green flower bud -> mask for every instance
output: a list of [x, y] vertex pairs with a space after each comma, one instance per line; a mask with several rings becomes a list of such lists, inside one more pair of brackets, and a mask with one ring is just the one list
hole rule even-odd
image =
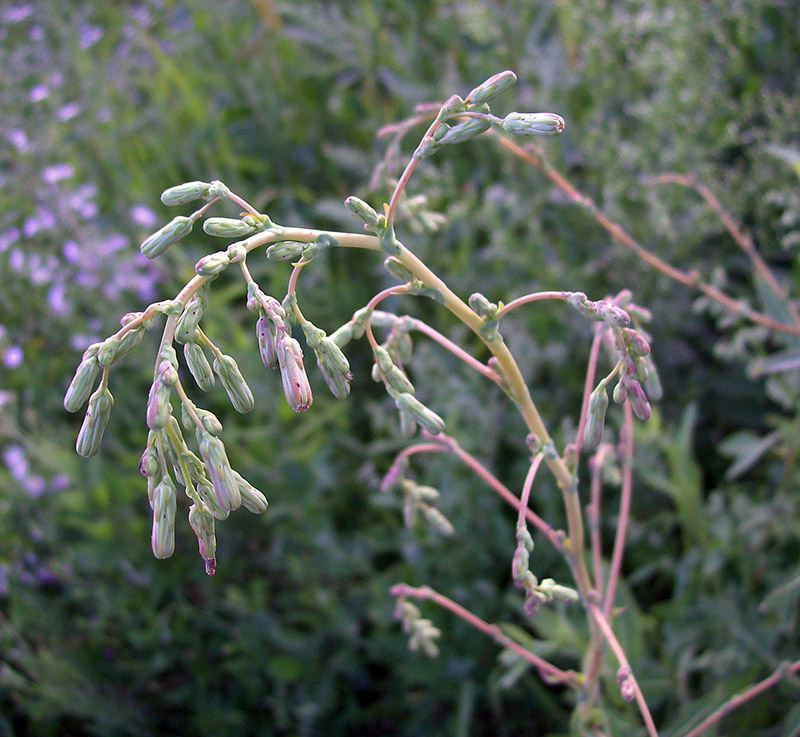
[[227, 457], [223, 443], [219, 438], [207, 433], [199, 435], [198, 447], [203, 460], [207, 475], [212, 485], [217, 504], [223, 511], [235, 511], [242, 503], [240, 490]]
[[450, 127], [439, 140], [439, 144], [455, 144], [467, 141], [479, 135], [487, 130], [491, 127], [490, 121], [484, 118], [473, 117], [465, 121]]
[[383, 376], [386, 383], [391, 389], [398, 393], [405, 393], [414, 394], [415, 390], [413, 385], [408, 378], [403, 370], [394, 364], [391, 364], [388, 370], [383, 372]]
[[153, 523], [151, 537], [151, 545], [154, 556], [159, 559], [170, 558], [174, 552], [175, 544], [176, 489], [168, 477], [164, 477], [155, 489], [152, 502], [153, 508]]
[[206, 234], [216, 237], [233, 238], [238, 238], [251, 235], [259, 231], [259, 228], [240, 219], [217, 217], [205, 219], [203, 225], [203, 229]]
[[242, 505], [249, 511], [254, 514], [261, 514], [267, 510], [268, 502], [264, 494], [254, 487], [239, 474], [233, 470], [233, 476], [238, 486], [241, 495]]
[[225, 389], [234, 408], [237, 412], [246, 413], [252, 410], [255, 404], [253, 395], [240, 371], [236, 362], [231, 356], [222, 355], [215, 359], [213, 366], [214, 371], [219, 377]]
[[517, 78], [513, 71], [507, 70], [492, 76], [470, 92], [466, 99], [467, 102], [475, 104], [481, 104], [489, 101], [504, 92], [516, 83]]
[[192, 340], [195, 334], [197, 327], [201, 320], [206, 306], [207, 296], [207, 292], [204, 288], [197, 292], [187, 301], [186, 305], [178, 319], [175, 331], [175, 339], [178, 343], [185, 344]]
[[96, 355], [83, 359], [80, 363], [64, 397], [64, 408], [69, 412], [77, 412], [88, 398], [94, 387], [100, 374], [100, 369]]
[[502, 123], [503, 128], [506, 132], [516, 135], [559, 135], [565, 127], [565, 122], [562, 117], [552, 113], [524, 113], [512, 112], [505, 117]]
[[161, 195], [161, 200], [164, 205], [171, 206], [175, 206], [185, 204], [202, 198], [206, 198], [209, 192], [210, 184], [199, 181], [194, 181], [181, 184], [167, 189]]
[[165, 427], [171, 414], [171, 408], [170, 399], [171, 389], [160, 377], [156, 377], [149, 391], [146, 413], [146, 420], [148, 427], [152, 430], [160, 430]]
[[246, 258], [248, 251], [243, 242], [237, 242], [228, 246], [225, 252], [229, 259], [230, 263], [236, 263], [243, 262]]
[[149, 237], [141, 244], [140, 249], [141, 253], [150, 259], [155, 258], [167, 250], [170, 246], [190, 233], [195, 222], [189, 217], [178, 216]]
[[219, 251], [203, 257], [195, 264], [195, 272], [200, 276], [217, 276], [225, 270], [230, 263], [230, 257], [223, 251]]
[[196, 480], [196, 490], [206, 508], [214, 518], [221, 521], [227, 519], [230, 515], [230, 509], [224, 507], [217, 501], [217, 497], [213, 486], [209, 480], [204, 476]]
[[393, 256], [391, 256], [384, 261], [384, 265], [389, 272], [389, 273], [400, 281], [406, 283], [415, 281], [416, 277], [413, 272], [404, 265], [400, 260]]
[[184, 346], [184, 356], [190, 372], [199, 388], [205, 391], [209, 391], [215, 385], [215, 376], [211, 366], [202, 348], [198, 343], [188, 342]]
[[426, 521], [440, 534], [444, 536], [449, 537], [453, 535], [455, 530], [452, 524], [444, 515], [441, 511], [434, 507], [426, 505], [422, 508]]
[[659, 401], [663, 396], [663, 389], [659, 375], [655, 364], [649, 354], [645, 359], [647, 370], [647, 377], [644, 383], [644, 388], [648, 396], [654, 401]]
[[304, 243], [292, 241], [280, 241], [269, 246], [266, 250], [267, 258], [274, 261], [291, 260], [299, 259], [303, 255]]
[[483, 294], [475, 292], [469, 298], [469, 305], [472, 310], [482, 318], [485, 320], [490, 320], [494, 318], [498, 310], [498, 305], [489, 301]]
[[609, 403], [609, 399], [604, 385], [600, 385], [594, 390], [590, 396], [584, 434], [584, 446], [588, 449], [596, 447], [602, 439], [604, 425], [606, 413]]
[[100, 345], [97, 355], [97, 361], [101, 367], [106, 367], [115, 362], [115, 357], [121, 341], [119, 338], [110, 337], [103, 341]]
[[350, 196], [344, 202], [345, 206], [350, 210], [352, 214], [364, 221], [367, 226], [377, 226], [379, 222], [379, 217], [376, 211], [367, 203], [359, 198], [354, 196]]
[[400, 393], [395, 398], [395, 402], [398, 409], [411, 414], [419, 425], [430, 433], [435, 435], [440, 433], [444, 430], [445, 424], [443, 419], [423, 404], [410, 393]]
[[206, 560], [214, 559], [216, 553], [215, 520], [213, 516], [207, 511], [195, 504], [190, 507], [189, 514], [189, 523], [198, 540], [199, 554]]
[[113, 397], [107, 387], [101, 385], [89, 398], [89, 402], [86, 414], [76, 442], [76, 452], [83, 457], [89, 457], [94, 455], [98, 452], [102, 439], [104, 431], [108, 423], [114, 402]]

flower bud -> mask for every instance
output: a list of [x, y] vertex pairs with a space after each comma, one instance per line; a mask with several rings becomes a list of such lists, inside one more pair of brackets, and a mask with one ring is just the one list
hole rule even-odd
[[245, 241], [234, 243], [228, 246], [225, 252], [231, 263], [236, 263], [243, 262], [246, 258], [248, 251], [244, 244]]
[[319, 369], [329, 389], [335, 398], [340, 399], [346, 399], [350, 393], [350, 387], [353, 377], [351, 372], [342, 373], [340, 372], [329, 372], [325, 364], [318, 358], [317, 363]]
[[409, 438], [414, 436], [417, 428], [417, 423], [413, 414], [402, 409], [399, 409], [399, 413], [400, 431], [403, 436]]
[[209, 479], [213, 488], [216, 501], [221, 509], [229, 512], [238, 508], [242, 503], [240, 490], [227, 457], [223, 443], [219, 438], [207, 433], [202, 433], [199, 438], [198, 446]]
[[494, 318], [498, 310], [498, 305], [489, 301], [483, 294], [475, 292], [469, 298], [469, 305], [472, 310], [482, 318], [485, 320], [490, 320]]
[[592, 310], [597, 319], [602, 320], [616, 327], [625, 328], [630, 324], [630, 317], [627, 312], [613, 303], [607, 300], [598, 300], [592, 304]]
[[211, 513], [194, 503], [189, 510], [189, 523], [197, 538], [198, 542], [199, 553], [205, 560], [214, 559], [216, 553], [215, 520]]
[[364, 221], [367, 226], [376, 226], [379, 222], [379, 218], [377, 212], [367, 203], [359, 198], [354, 196], [350, 196], [344, 202], [345, 206], [350, 210], [352, 214]]
[[628, 397], [628, 391], [626, 383], [621, 378], [613, 390], [612, 396], [615, 403], [619, 404], [623, 404]]
[[90, 397], [86, 414], [76, 442], [76, 452], [83, 457], [89, 457], [94, 455], [98, 452], [102, 439], [104, 431], [108, 423], [114, 402], [113, 397], [107, 387], [101, 385]]
[[609, 399], [604, 385], [601, 384], [594, 390], [590, 396], [584, 434], [584, 446], [588, 449], [596, 447], [602, 439], [604, 425], [606, 413], [609, 403]]
[[467, 141], [479, 135], [487, 130], [491, 127], [490, 121], [484, 118], [473, 117], [463, 122], [449, 127], [439, 140], [439, 144], [455, 144]]
[[277, 347], [276, 345], [278, 333], [276, 326], [272, 321], [262, 315], [258, 319], [256, 323], [256, 332], [260, 356], [264, 365], [269, 368], [277, 368], [278, 364], [277, 355]]
[[164, 477], [160, 483], [155, 488], [152, 501], [153, 513], [153, 523], [151, 537], [151, 545], [154, 556], [159, 559], [170, 558], [174, 552], [175, 544], [176, 489], [168, 477]]
[[645, 338], [637, 331], [626, 327], [623, 331], [624, 338], [630, 350], [634, 355], [642, 357], [649, 355], [651, 349], [649, 344]]
[[253, 394], [243, 377], [234, 359], [227, 355], [222, 355], [215, 359], [213, 366], [215, 372], [219, 377], [225, 389], [234, 408], [237, 412], [246, 413], [252, 410], [255, 405]]
[[400, 260], [393, 256], [391, 256], [384, 261], [384, 265], [391, 275], [398, 279], [400, 281], [405, 283], [412, 282], [416, 280], [414, 273], [403, 264]]
[[292, 241], [280, 241], [269, 246], [266, 250], [267, 258], [274, 261], [291, 260], [299, 259], [303, 255], [304, 243]]
[[91, 357], [83, 359], [79, 365], [64, 397], [64, 408], [69, 412], [77, 412], [88, 398], [94, 387], [100, 373], [100, 368], [95, 354]]
[[211, 366], [202, 348], [199, 344], [192, 342], [187, 342], [184, 346], [184, 356], [190, 372], [199, 388], [204, 391], [208, 391], [215, 385], [215, 376]]
[[644, 358], [647, 369], [647, 377], [644, 383], [644, 388], [648, 396], [654, 401], [659, 401], [663, 396], [663, 389], [659, 375], [655, 364], [650, 355]]
[[165, 384], [160, 377], [156, 377], [150, 389], [148, 397], [146, 412], [146, 420], [148, 427], [152, 430], [160, 430], [165, 427], [171, 414], [171, 409], [170, 398], [171, 390], [169, 386]]
[[209, 192], [210, 184], [199, 181], [192, 181], [169, 188], [161, 193], [161, 200], [164, 205], [171, 206], [175, 206], [185, 204], [202, 198], [206, 198]]
[[312, 402], [312, 392], [304, 366], [302, 350], [297, 340], [284, 333], [277, 343], [277, 353], [281, 375], [283, 389], [288, 404], [296, 413], [308, 409]]
[[150, 438], [148, 438], [148, 444], [141, 456], [139, 466], [141, 474], [148, 478], [152, 478], [158, 475], [160, 468], [157, 451], [154, 444], [150, 442]]
[[195, 222], [189, 217], [178, 216], [149, 237], [141, 244], [140, 249], [141, 253], [150, 259], [155, 258], [167, 250], [170, 246], [190, 233]]
[[196, 480], [196, 490], [205, 506], [214, 518], [221, 521], [227, 519], [230, 515], [230, 510], [225, 506], [221, 506], [217, 499], [216, 493], [212, 484], [205, 476], [205, 471], [203, 477]]
[[408, 378], [403, 370], [394, 364], [391, 364], [387, 371], [382, 372], [385, 381], [388, 387], [398, 393], [405, 393], [414, 394], [415, 390], [413, 385]]
[[240, 219], [217, 217], [205, 219], [203, 225], [203, 229], [206, 234], [216, 237], [237, 238], [248, 236], [258, 232], [259, 228]]
[[450, 537], [454, 534], [455, 530], [452, 524], [444, 515], [440, 510], [434, 507], [426, 505], [422, 507], [426, 521], [440, 534], [446, 537]]
[[466, 102], [476, 104], [481, 104], [489, 101], [502, 93], [511, 87], [516, 83], [517, 78], [514, 72], [510, 70], [507, 70], [493, 75], [477, 87], [472, 90], [466, 98]]
[[633, 380], [629, 382], [627, 387], [628, 391], [628, 400], [635, 415], [642, 421], [649, 419], [651, 412], [651, 407], [642, 387], [638, 381]]
[[195, 264], [195, 272], [200, 276], [215, 277], [224, 271], [230, 263], [230, 257], [223, 251], [219, 251], [203, 257]]
[[396, 405], [399, 410], [407, 412], [412, 415], [419, 425], [433, 435], [439, 434], [444, 430], [445, 424], [443, 419], [423, 404], [410, 393], [400, 393], [395, 398]]
[[502, 123], [503, 128], [506, 132], [516, 135], [557, 135], [561, 133], [566, 125], [562, 117], [552, 113], [524, 113], [512, 112], [505, 117]]
[[233, 476], [238, 486], [241, 496], [241, 503], [247, 510], [254, 514], [261, 514], [267, 510], [268, 502], [264, 494], [254, 487], [239, 474], [233, 470]]
[[206, 304], [207, 297], [205, 288], [197, 292], [188, 300], [184, 309], [178, 319], [175, 331], [175, 339], [178, 343], [185, 344], [192, 340], [202, 317]]
[[102, 367], [106, 367], [115, 362], [117, 351], [121, 342], [120, 338], [109, 337], [100, 344], [97, 355], [97, 362]]

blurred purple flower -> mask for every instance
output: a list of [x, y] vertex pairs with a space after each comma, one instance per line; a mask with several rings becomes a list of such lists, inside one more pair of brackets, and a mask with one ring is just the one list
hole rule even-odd
[[42, 170], [42, 179], [47, 183], [52, 184], [65, 179], [71, 178], [74, 174], [74, 169], [69, 163], [61, 163], [49, 166]]
[[32, 474], [25, 477], [21, 482], [21, 484], [26, 493], [32, 498], [37, 498], [43, 495], [46, 489], [46, 483], [43, 477], [36, 474]]
[[18, 272], [22, 271], [25, 265], [25, 257], [24, 252], [20, 249], [13, 249], [9, 252], [8, 261], [9, 268], [13, 271]]
[[40, 208], [36, 216], [29, 217], [24, 221], [22, 231], [24, 236], [29, 238], [41, 231], [49, 229], [55, 226], [57, 222], [55, 215], [50, 211], [43, 208]]
[[103, 35], [103, 31], [101, 27], [88, 24], [84, 22], [79, 25], [78, 33], [79, 35], [79, 46], [83, 49], [87, 49], [94, 45]]
[[128, 237], [119, 233], [115, 233], [106, 238], [103, 244], [103, 251], [107, 254], [112, 254], [129, 246], [130, 241]]
[[50, 481], [49, 488], [52, 491], [61, 491], [70, 487], [71, 483], [69, 478], [66, 474], [60, 473], [52, 477]]
[[42, 100], [49, 96], [50, 90], [46, 85], [42, 84], [38, 84], [30, 89], [29, 94], [29, 100], [34, 103]]
[[62, 246], [62, 254], [65, 260], [71, 263], [76, 263], [80, 260], [81, 251], [80, 247], [74, 240], [66, 240]]
[[35, 25], [30, 28], [29, 32], [28, 37], [30, 41], [36, 42], [40, 41], [44, 39], [44, 31], [41, 25]]
[[81, 110], [80, 105], [76, 102], [69, 102], [60, 107], [57, 111], [55, 116], [58, 121], [63, 122], [70, 120], [79, 114]]
[[152, 228], [158, 222], [158, 218], [152, 209], [143, 204], [134, 204], [130, 210], [130, 217], [134, 223], [145, 228]]
[[30, 151], [30, 146], [27, 134], [22, 128], [12, 128], [6, 132], [8, 139], [18, 152], [24, 153]]
[[2, 21], [6, 23], [16, 23], [22, 21], [33, 13], [33, 7], [31, 3], [25, 3], [8, 7], [2, 14]]
[[1, 234], [0, 235], [0, 253], [6, 250], [13, 243], [19, 240], [21, 234], [18, 228], [10, 228], [10, 229]]
[[64, 315], [72, 308], [66, 297], [65, 287], [63, 283], [55, 283], [48, 292], [47, 299], [49, 307], [54, 314]]
[[13, 478], [19, 480], [25, 477], [29, 470], [29, 465], [23, 449], [20, 445], [15, 444], [7, 445], [3, 452], [2, 457], [4, 465], [7, 467]]
[[21, 365], [24, 359], [24, 355], [21, 347], [14, 345], [12, 345], [5, 349], [3, 356], [3, 362], [6, 367], [10, 369], [14, 369]]

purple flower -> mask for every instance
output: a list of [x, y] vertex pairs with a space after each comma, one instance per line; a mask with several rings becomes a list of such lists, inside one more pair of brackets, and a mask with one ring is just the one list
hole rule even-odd
[[49, 489], [52, 491], [61, 491], [66, 489], [70, 487], [70, 478], [65, 474], [61, 473], [56, 475], [50, 480]]
[[50, 93], [49, 89], [46, 85], [42, 84], [38, 84], [30, 89], [29, 94], [29, 100], [32, 102], [38, 102], [48, 97]]
[[7, 131], [7, 136], [12, 145], [16, 148], [18, 152], [24, 153], [30, 150], [30, 146], [27, 134], [22, 128], [12, 128]]
[[2, 15], [2, 21], [6, 23], [16, 23], [21, 21], [30, 16], [33, 12], [33, 7], [31, 3], [23, 3], [23, 4], [11, 6], [4, 11]]
[[65, 179], [71, 178], [74, 174], [74, 169], [69, 163], [60, 163], [50, 166], [49, 166], [42, 170], [42, 179], [47, 183], [52, 184]]
[[67, 121], [73, 118], [79, 114], [81, 110], [80, 105], [76, 102], [69, 102], [59, 108], [56, 114], [56, 119], [61, 122]]
[[43, 40], [44, 36], [44, 31], [42, 27], [38, 25], [33, 25], [30, 29], [28, 36], [30, 41], [37, 42]]
[[64, 284], [60, 283], [55, 283], [48, 292], [47, 298], [48, 304], [51, 310], [54, 314], [65, 314], [70, 311], [71, 306], [66, 297]]
[[9, 252], [8, 261], [9, 268], [13, 271], [18, 272], [22, 271], [25, 265], [25, 257], [24, 252], [20, 249], [13, 249]]
[[4, 465], [7, 467], [13, 478], [19, 480], [23, 478], [27, 475], [29, 468], [29, 464], [22, 447], [15, 444], [7, 446], [4, 450], [2, 456]]
[[10, 229], [1, 234], [0, 235], [0, 253], [6, 250], [10, 245], [18, 240], [21, 234], [18, 228], [10, 228]]
[[63, 243], [62, 252], [64, 259], [70, 263], [76, 263], [80, 260], [81, 252], [80, 246], [74, 240], [68, 240]]
[[21, 347], [14, 345], [12, 345], [5, 349], [3, 356], [3, 362], [6, 367], [10, 369], [14, 369], [21, 365], [24, 359], [24, 355]]
[[29, 217], [24, 221], [22, 233], [25, 237], [29, 238], [41, 231], [55, 227], [57, 223], [55, 215], [50, 211], [42, 208], [37, 213], [37, 215]]
[[153, 228], [157, 222], [157, 217], [153, 210], [144, 204], [134, 204], [130, 210], [130, 217], [134, 223], [145, 228]]
[[79, 25], [78, 34], [79, 32], [79, 46], [83, 49], [87, 49], [94, 45], [103, 35], [103, 31], [101, 27], [88, 24], [84, 22]]
[[44, 478], [36, 474], [28, 476], [21, 481], [23, 487], [28, 496], [32, 498], [37, 498], [43, 495], [45, 491], [46, 485]]

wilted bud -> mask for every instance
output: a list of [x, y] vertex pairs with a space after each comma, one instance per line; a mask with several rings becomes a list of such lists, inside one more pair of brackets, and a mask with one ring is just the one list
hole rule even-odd
[[300, 242], [290, 241], [280, 241], [269, 246], [266, 250], [267, 258], [274, 261], [291, 260], [299, 259], [303, 254], [305, 244]]
[[241, 505], [241, 494], [232, 469], [228, 460], [223, 443], [220, 439], [210, 434], [203, 433], [199, 436], [198, 443], [199, 450], [204, 462], [205, 469], [214, 491], [214, 495], [217, 503], [222, 510], [233, 511]]
[[171, 206], [175, 206], [185, 204], [206, 197], [209, 192], [210, 184], [199, 181], [194, 181], [181, 184], [167, 189], [161, 195], [161, 200], [164, 205]]
[[424, 429], [434, 435], [441, 433], [444, 430], [445, 424], [443, 419], [423, 404], [410, 393], [400, 393], [395, 398], [395, 402], [398, 409], [406, 412], [413, 416], [417, 423]]
[[366, 225], [373, 227], [379, 224], [379, 217], [376, 211], [367, 203], [359, 198], [354, 196], [350, 196], [344, 202], [345, 206], [350, 210], [352, 214], [364, 221]]
[[651, 407], [647, 398], [639, 382], [634, 380], [629, 382], [627, 386], [628, 392], [628, 400], [635, 415], [641, 420], [648, 420], [651, 414]]
[[203, 224], [203, 229], [206, 234], [216, 237], [232, 237], [237, 238], [251, 235], [259, 231], [259, 228], [240, 219], [217, 217], [206, 219]]
[[219, 251], [203, 257], [195, 264], [195, 272], [200, 276], [212, 277], [217, 276], [225, 270], [230, 265], [230, 257], [223, 251]]
[[298, 341], [285, 333], [277, 342], [277, 353], [281, 375], [283, 389], [288, 404], [296, 413], [308, 409], [312, 402], [312, 392], [304, 366], [302, 350]]
[[584, 446], [588, 449], [596, 447], [602, 439], [604, 425], [606, 413], [609, 403], [609, 399], [604, 385], [601, 384], [594, 390], [590, 396], [584, 434]]
[[148, 427], [152, 430], [160, 430], [165, 427], [171, 414], [171, 409], [170, 398], [171, 390], [169, 386], [165, 384], [160, 377], [156, 377], [150, 389], [148, 397], [146, 412], [146, 420]]
[[214, 371], [219, 377], [225, 389], [234, 408], [237, 412], [246, 413], [252, 410], [255, 405], [253, 394], [243, 377], [234, 359], [227, 355], [222, 355], [215, 359], [213, 366]]
[[254, 514], [262, 514], [268, 507], [268, 502], [264, 494], [254, 487], [239, 474], [233, 470], [233, 476], [238, 486], [241, 497], [241, 504], [249, 511]]
[[506, 70], [492, 76], [470, 92], [466, 99], [466, 103], [481, 104], [489, 101], [502, 93], [511, 87], [516, 83], [517, 78], [514, 72], [510, 70]]
[[197, 538], [198, 542], [199, 553], [205, 560], [214, 559], [216, 553], [215, 520], [212, 514], [195, 504], [190, 507], [189, 514], [189, 523]]
[[64, 408], [69, 412], [76, 412], [84, 403], [88, 398], [94, 387], [100, 373], [100, 368], [95, 354], [91, 356], [83, 359], [79, 365], [64, 397]]
[[439, 144], [455, 144], [467, 141], [479, 135], [487, 130], [491, 127], [490, 121], [484, 118], [473, 117], [463, 122], [449, 127], [439, 140]]
[[113, 398], [107, 387], [101, 385], [90, 397], [86, 414], [76, 442], [76, 452], [83, 457], [89, 457], [94, 455], [98, 452], [102, 439], [104, 431], [108, 423], [114, 402]]
[[613, 303], [607, 300], [598, 300], [592, 304], [592, 309], [597, 318], [617, 327], [624, 328], [630, 325], [630, 317], [627, 312]]
[[192, 342], [187, 342], [184, 346], [184, 356], [190, 372], [199, 388], [204, 391], [208, 391], [215, 385], [215, 376], [211, 366], [202, 348], [199, 344]]
[[561, 116], [551, 113], [524, 113], [512, 112], [507, 115], [502, 122], [502, 126], [506, 132], [516, 135], [559, 135], [565, 127], [565, 121]]
[[195, 334], [197, 327], [201, 321], [206, 304], [207, 297], [205, 289], [201, 289], [192, 296], [187, 302], [183, 311], [178, 319], [175, 331], [175, 340], [181, 344], [185, 344], [192, 340]]
[[159, 559], [170, 558], [174, 552], [175, 544], [175, 534], [176, 490], [169, 478], [165, 476], [155, 488], [152, 501], [153, 513], [153, 522], [151, 538], [151, 545], [154, 556]]
[[140, 250], [143, 255], [150, 259], [157, 257], [165, 251], [173, 244], [187, 235], [191, 232], [194, 222], [190, 217], [178, 216], [146, 239], [140, 246]]

